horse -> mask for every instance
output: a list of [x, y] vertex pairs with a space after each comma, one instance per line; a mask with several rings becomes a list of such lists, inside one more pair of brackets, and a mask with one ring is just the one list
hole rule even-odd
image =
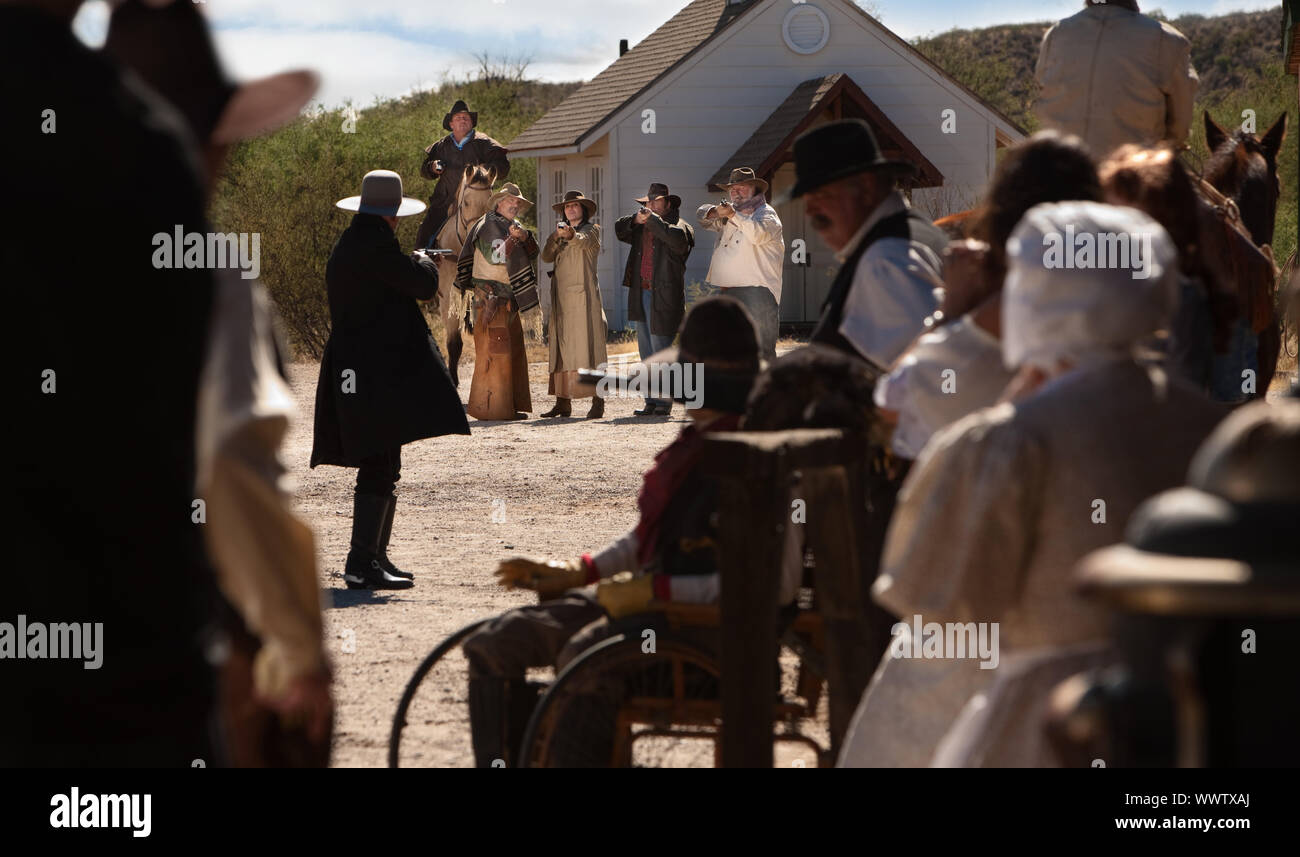
[[436, 237], [437, 247], [454, 251], [451, 255], [444, 255], [439, 258], [439, 285], [435, 303], [435, 312], [440, 310], [444, 324], [449, 372], [455, 385], [459, 387], [458, 366], [463, 349], [462, 324], [466, 302], [454, 285], [457, 271], [457, 260], [470, 230], [476, 222], [486, 213], [495, 177], [494, 171], [480, 165], [470, 165], [465, 167], [454, 201], [448, 208], [447, 218]]
[[[1226, 225], [1238, 220], [1238, 227], [1267, 258], [1267, 271], [1246, 262], [1249, 251], [1234, 252], [1231, 243], [1219, 248], [1214, 242], [1232, 234], [1226, 230], [1204, 234], [1203, 254], [1222, 282], [1234, 284], [1247, 333], [1257, 336], [1256, 368], [1259, 382], [1255, 395], [1263, 396], [1273, 375], [1282, 339], [1274, 304], [1277, 271], [1271, 245], [1281, 188], [1277, 173], [1277, 156], [1286, 134], [1287, 114], [1283, 114], [1261, 138], [1243, 129], [1230, 133], [1216, 123], [1206, 110], [1204, 117], [1207, 145], [1211, 153], [1204, 164], [1202, 181], [1223, 196], [1223, 200], [1208, 200]], [[1203, 196], [1213, 197], [1213, 192], [1203, 192]]]
[[1206, 110], [1204, 117], [1207, 144], [1210, 154], [1204, 166], [1203, 176], [1211, 185], [1236, 203], [1243, 222], [1256, 246], [1271, 245], [1277, 206], [1281, 190], [1277, 170], [1277, 156], [1286, 134], [1287, 114], [1283, 114], [1261, 138], [1243, 129], [1230, 133], [1216, 123]]

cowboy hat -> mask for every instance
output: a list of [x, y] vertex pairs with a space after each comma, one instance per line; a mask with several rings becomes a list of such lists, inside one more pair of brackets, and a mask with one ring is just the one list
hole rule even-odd
[[380, 169], [369, 172], [363, 178], [361, 195], [346, 198], [335, 203], [338, 208], [361, 213], [401, 217], [419, 213], [425, 210], [426, 204], [418, 200], [404, 197], [401, 176], [393, 171]]
[[634, 200], [644, 206], [654, 199], [663, 198], [668, 198], [670, 208], [680, 208], [681, 200], [679, 196], [671, 194], [667, 185], [655, 182], [650, 185], [647, 195], [638, 199]]
[[728, 182], [720, 184], [720, 188], [727, 189], [733, 185], [745, 183], [753, 185], [758, 193], [766, 193], [769, 187], [768, 182], [756, 176], [752, 168], [744, 167], [732, 169]]
[[866, 171], [882, 170], [905, 174], [915, 173], [916, 167], [911, 162], [888, 159], [883, 156], [875, 136], [867, 122], [861, 119], [845, 119], [830, 122], [806, 131], [795, 140], [793, 147], [796, 175], [796, 182], [790, 190], [782, 194], [775, 202], [780, 204], [801, 196], [835, 180]]
[[507, 182], [489, 198], [488, 209], [490, 211], [494, 210], [499, 202], [507, 196], [519, 199], [523, 206], [532, 206], [534, 203], [524, 198], [519, 187], [514, 182]]
[[586, 212], [588, 217], [594, 216], [597, 210], [597, 206], [594, 200], [585, 197], [581, 191], [571, 191], [566, 192], [563, 200], [552, 205], [553, 210], [563, 215], [565, 207], [570, 203], [575, 202], [580, 203]]
[[444, 117], [442, 125], [445, 130], [451, 131], [450, 120], [452, 116], [462, 112], [466, 113], [470, 116], [472, 127], [477, 127], [477, 111], [470, 111], [467, 104], [464, 100], [458, 99], [454, 104], [450, 110]]
[[237, 84], [228, 79], [223, 70], [204, 17], [195, 4], [187, 2], [160, 3], [125, 0], [114, 8], [102, 52], [128, 67], [177, 108], [201, 142], [228, 144], [265, 134], [294, 120], [316, 91], [320, 81], [317, 73], [301, 69]]

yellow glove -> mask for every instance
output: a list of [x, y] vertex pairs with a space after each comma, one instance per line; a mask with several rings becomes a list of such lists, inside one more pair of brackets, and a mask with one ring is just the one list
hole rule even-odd
[[514, 557], [500, 563], [495, 573], [499, 584], [510, 589], [525, 588], [534, 590], [544, 597], [551, 597], [572, 588], [583, 586], [586, 582], [586, 572], [580, 561], [539, 561], [521, 557]]
[[654, 597], [652, 575], [633, 576], [632, 572], [625, 571], [617, 574], [611, 578], [598, 584], [596, 594], [597, 602], [615, 619], [631, 614], [647, 612]]

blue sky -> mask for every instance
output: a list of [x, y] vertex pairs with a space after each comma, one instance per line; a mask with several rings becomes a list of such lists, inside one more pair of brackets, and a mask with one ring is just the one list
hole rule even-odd
[[[321, 102], [333, 107], [349, 99], [364, 107], [378, 96], [393, 96], [439, 83], [445, 75], [461, 75], [475, 67], [474, 55], [486, 50], [498, 57], [531, 57], [529, 75], [549, 80], [589, 79], [615, 59], [620, 38], [635, 44], [684, 6], [689, 0], [205, 0], [199, 0], [214, 24], [219, 50], [233, 75], [242, 79], [304, 66], [322, 73]], [[881, 22], [906, 39], [956, 28], [969, 28], [1004, 23], [1056, 20], [1081, 9], [1082, 0], [875, 0]], [[1149, 0], [1143, 9], [1160, 9], [1172, 17], [1192, 12], [1206, 14], [1279, 7], [1277, 0]], [[76, 28], [91, 43], [104, 28], [108, 10], [102, 0], [90, 0], [83, 9]]]

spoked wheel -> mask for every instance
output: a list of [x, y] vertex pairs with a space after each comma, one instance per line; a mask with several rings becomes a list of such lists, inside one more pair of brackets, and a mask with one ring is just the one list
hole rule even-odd
[[405, 688], [393, 719], [387, 764], [392, 768], [404, 766], [473, 767], [474, 763], [468, 712], [467, 693], [468, 668], [459, 644], [489, 620], [484, 619], [461, 628], [443, 641], [420, 663]]
[[714, 764], [720, 720], [720, 687], [718, 665], [712, 656], [684, 642], [659, 637], [654, 652], [643, 652], [640, 638], [620, 634], [591, 647], [565, 668], [538, 704], [522, 740], [524, 763], [531, 767], [693, 767]]

